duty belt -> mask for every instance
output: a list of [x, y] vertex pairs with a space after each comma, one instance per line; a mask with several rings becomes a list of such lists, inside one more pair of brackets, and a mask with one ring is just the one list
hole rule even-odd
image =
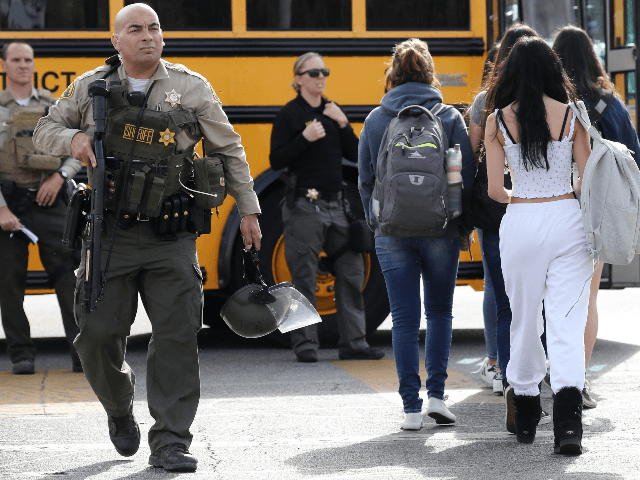
[[330, 191], [312, 187], [308, 188], [301, 187], [296, 189], [296, 198], [305, 197], [311, 202], [319, 200], [330, 201], [334, 201], [342, 199], [342, 191]]

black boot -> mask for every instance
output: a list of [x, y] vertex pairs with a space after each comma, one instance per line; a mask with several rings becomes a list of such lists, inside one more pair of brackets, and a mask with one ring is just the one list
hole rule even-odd
[[121, 417], [115, 417], [108, 415], [108, 422], [110, 439], [119, 454], [126, 457], [134, 455], [138, 450], [140, 442], [140, 432], [138, 424], [133, 415], [131, 406], [128, 414]]
[[563, 454], [578, 455], [582, 453], [581, 440], [583, 431], [582, 426], [582, 396], [580, 390], [575, 387], [564, 387], [556, 393], [554, 400], [553, 410], [554, 432], [554, 452]]
[[533, 443], [535, 438], [537, 426], [541, 416], [541, 412], [540, 395], [534, 396], [514, 395], [516, 437], [519, 443]]
[[168, 471], [183, 472], [191, 472], [196, 471], [198, 461], [188, 450], [187, 446], [181, 443], [172, 443], [157, 449], [149, 458], [149, 464], [155, 467], [161, 467]]

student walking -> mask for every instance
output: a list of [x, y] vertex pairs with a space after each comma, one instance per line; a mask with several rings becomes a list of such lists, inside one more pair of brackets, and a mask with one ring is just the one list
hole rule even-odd
[[[482, 198], [493, 205], [483, 205], [482, 215], [478, 213], [478, 204], [474, 195], [474, 210], [473, 221], [478, 233], [485, 271], [485, 286], [490, 283], [494, 299], [496, 314], [496, 323], [491, 329], [498, 356], [498, 368], [493, 380], [494, 393], [503, 393], [503, 379], [507, 379], [504, 373], [509, 360], [509, 339], [512, 314], [503, 279], [499, 247], [499, 229], [501, 217], [504, 213], [505, 208], [486, 198], [486, 184], [483, 184]], [[502, 64], [519, 38], [538, 36], [530, 26], [518, 23], [511, 26], [505, 33], [495, 57], [495, 61], [484, 83], [485, 87], [490, 84], [496, 73], [498, 66]], [[487, 98], [485, 89], [476, 96], [468, 112], [470, 117], [469, 128], [469, 136], [474, 153], [480, 156], [484, 131], [484, 121]], [[505, 425], [508, 431], [515, 434], [515, 426], [513, 422], [513, 403], [506, 401]], [[479, 160], [485, 164], [478, 164], [479, 177], [486, 171], [486, 159], [483, 154]], [[544, 417], [546, 424], [551, 419], [546, 413]], [[485, 339], [487, 336], [487, 319], [485, 319]], [[492, 213], [491, 218], [486, 214], [489, 208]]]
[[[573, 87], [556, 55], [541, 38], [529, 37], [518, 40], [487, 93], [487, 110], [496, 110], [487, 118], [485, 140], [490, 197], [501, 203], [510, 203], [500, 226], [500, 251], [505, 286], [513, 314], [511, 326], [511, 356], [506, 373], [509, 384], [504, 393], [514, 399], [516, 436], [520, 443], [533, 443], [541, 412], [539, 384], [546, 373], [546, 359], [540, 336], [542, 332], [541, 304], [544, 298], [547, 322], [547, 346], [551, 372], [551, 388], [555, 392], [553, 414], [556, 453], [581, 454], [582, 421], [582, 390], [584, 386], [584, 348], [583, 337], [588, 305], [588, 285], [594, 268], [588, 254], [580, 207], [573, 193], [571, 182], [571, 160], [573, 155], [582, 176], [590, 152], [589, 137], [566, 103], [576, 99]], [[511, 173], [513, 190], [508, 192], [503, 186], [505, 161]]]
[[[469, 216], [471, 188], [475, 171], [475, 166], [463, 116], [453, 108], [440, 105], [443, 101], [432, 58], [426, 43], [417, 39], [410, 39], [396, 45], [390, 67], [386, 74], [386, 93], [381, 102], [381, 106], [373, 110], [366, 119], [359, 143], [359, 187], [368, 224], [375, 233], [376, 252], [384, 275], [390, 302], [393, 323], [392, 327], [393, 349], [405, 415], [401, 428], [415, 430], [422, 427], [420, 388], [418, 335], [421, 315], [419, 284], [422, 275], [424, 290], [424, 304], [427, 320], [425, 364], [428, 375], [425, 385], [428, 397], [427, 414], [439, 424], [452, 424], [457, 418], [446, 406], [444, 392], [452, 333], [452, 308], [461, 244], [467, 249], [473, 229]], [[427, 109], [440, 108], [437, 116], [442, 122], [449, 143], [441, 145], [444, 150], [459, 143], [462, 157], [462, 216], [449, 220], [442, 234], [432, 237], [389, 236], [382, 234], [376, 215], [376, 199], [372, 196], [378, 176], [377, 158], [386, 128], [403, 108], [416, 104]], [[406, 147], [411, 153], [406, 156], [419, 154], [415, 147]], [[414, 178], [412, 182], [422, 185], [420, 178]], [[421, 133], [414, 133], [410, 132], [421, 139]]]
[[[590, 38], [584, 30], [573, 26], [566, 26], [560, 30], [553, 44], [553, 49], [561, 60], [567, 74], [575, 86], [578, 96], [582, 98], [589, 112], [590, 118], [605, 139], [622, 143], [630, 150], [636, 162], [640, 167], [640, 143], [631, 118], [624, 104], [617, 96], [614, 85], [610, 81], [595, 52]], [[591, 281], [588, 315], [584, 336], [585, 348], [585, 373], [589, 366], [591, 355], [596, 341], [598, 326], [597, 296], [604, 264], [601, 262], [595, 272]], [[584, 408], [595, 408], [598, 404], [592, 397], [588, 381], [585, 377], [585, 385], [582, 391]]]

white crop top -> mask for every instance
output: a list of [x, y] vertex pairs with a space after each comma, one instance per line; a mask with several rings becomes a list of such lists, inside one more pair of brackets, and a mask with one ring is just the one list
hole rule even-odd
[[510, 171], [512, 183], [512, 196], [520, 198], [545, 198], [564, 195], [573, 192], [571, 181], [571, 165], [573, 141], [569, 141], [573, 135], [575, 123], [575, 115], [572, 115], [569, 134], [558, 141], [550, 141], [548, 144], [547, 157], [550, 168], [531, 168], [527, 170], [523, 166], [520, 144], [513, 143], [496, 109], [495, 110], [499, 125], [505, 140], [504, 149]]

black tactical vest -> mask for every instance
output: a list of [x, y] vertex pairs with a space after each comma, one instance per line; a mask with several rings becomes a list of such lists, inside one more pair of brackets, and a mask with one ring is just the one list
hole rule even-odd
[[130, 155], [141, 107], [130, 105], [127, 99], [126, 87], [119, 82], [112, 82], [109, 87], [110, 95], [107, 106], [106, 132], [104, 141], [105, 151], [107, 184], [105, 190], [105, 207], [113, 212], [117, 210], [119, 198], [124, 185], [123, 211], [144, 214], [151, 217], [158, 216], [164, 199], [180, 191], [181, 187], [180, 183], [186, 184], [191, 174], [194, 149], [178, 150], [175, 138], [181, 131], [189, 129], [191, 137], [202, 137], [195, 113], [178, 106], [174, 111], [166, 112], [144, 109], [138, 129], [132, 163], [126, 183], [123, 181]]

